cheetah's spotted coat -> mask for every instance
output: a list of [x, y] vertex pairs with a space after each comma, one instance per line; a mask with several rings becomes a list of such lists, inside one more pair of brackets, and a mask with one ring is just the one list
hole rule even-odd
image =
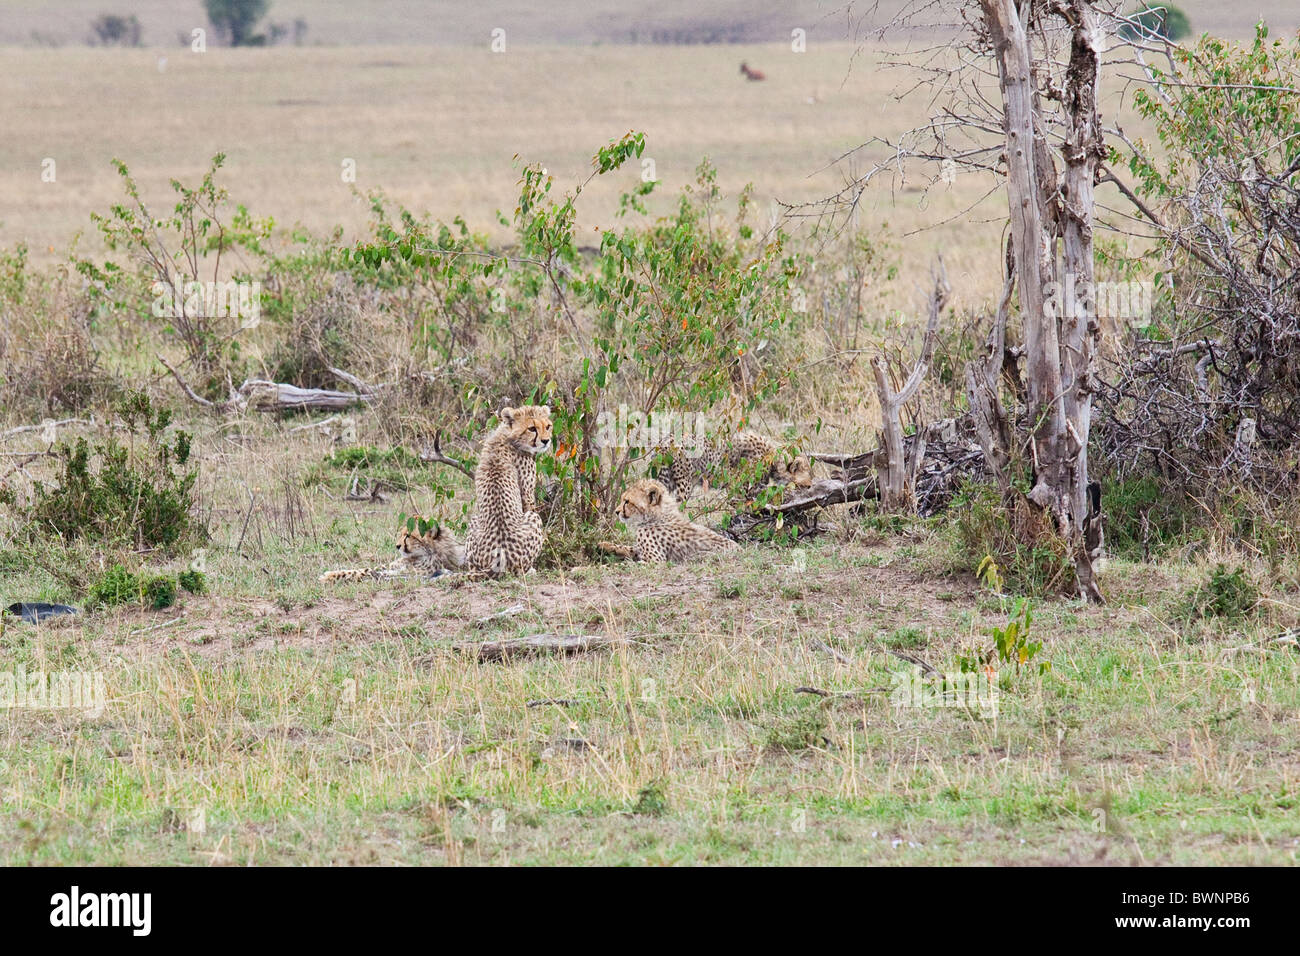
[[734, 549], [738, 547], [734, 541], [709, 528], [692, 522], [682, 514], [675, 498], [663, 484], [653, 479], [642, 479], [631, 484], [622, 495], [617, 513], [635, 533], [635, 543], [631, 548], [607, 542], [601, 543], [604, 550], [645, 562], [684, 561], [707, 553]]
[[746, 430], [735, 434], [727, 444], [709, 443], [701, 454], [692, 456], [681, 450], [677, 450], [670, 465], [657, 476], [668, 491], [678, 498], [688, 498], [692, 491], [722, 474], [724, 468], [734, 468], [742, 463], [763, 462], [767, 467], [767, 480], [808, 488], [813, 480], [808, 458], [802, 455], [789, 457], [787, 445], [755, 432]]
[[398, 534], [396, 540], [397, 556], [390, 565], [383, 567], [333, 570], [321, 575], [320, 581], [325, 582], [388, 578], [423, 572], [432, 577], [463, 568], [465, 563], [465, 549], [454, 540], [448, 531], [437, 525], [420, 534], [414, 530], [422, 519], [417, 514]]
[[476, 498], [466, 541], [466, 561], [469, 569], [490, 574], [523, 573], [532, 569], [543, 543], [542, 522], [536, 511], [536, 456], [550, 449], [553, 429], [548, 406], [526, 406], [519, 408], [504, 408], [499, 414], [500, 423], [484, 443], [475, 475]]

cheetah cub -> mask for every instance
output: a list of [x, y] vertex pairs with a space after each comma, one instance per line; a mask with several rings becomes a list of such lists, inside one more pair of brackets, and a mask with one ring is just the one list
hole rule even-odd
[[435, 578], [446, 572], [461, 569], [465, 566], [465, 548], [454, 541], [447, 531], [437, 524], [419, 533], [423, 519], [415, 514], [399, 531], [396, 538], [397, 557], [387, 567], [333, 570], [321, 575], [319, 581], [325, 582], [391, 578], [421, 572]]
[[675, 498], [662, 483], [652, 479], [642, 479], [631, 484], [622, 495], [617, 513], [635, 533], [635, 543], [631, 548], [608, 542], [601, 542], [602, 550], [641, 561], [656, 562], [687, 560], [705, 553], [735, 549], [736, 542], [709, 528], [689, 521], [681, 512]]
[[710, 479], [722, 476], [723, 468], [735, 468], [743, 463], [759, 461], [767, 466], [766, 477], [769, 481], [800, 487], [809, 487], [812, 482], [812, 473], [808, 457], [801, 455], [790, 457], [787, 445], [753, 431], [746, 430], [735, 434], [726, 444], [709, 443], [702, 454], [690, 456], [680, 449], [676, 450], [671, 463], [657, 477], [673, 495], [688, 498], [695, 488], [708, 485]]
[[495, 574], [510, 572], [523, 573], [531, 570], [543, 544], [542, 521], [536, 510], [536, 457], [551, 448], [553, 430], [549, 406], [525, 406], [518, 408], [504, 408], [498, 413], [499, 425], [485, 441], [475, 473], [475, 499], [466, 542], [467, 565], [473, 571]]

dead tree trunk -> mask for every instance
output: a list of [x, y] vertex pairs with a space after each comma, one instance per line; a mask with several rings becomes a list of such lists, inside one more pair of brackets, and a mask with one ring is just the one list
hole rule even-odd
[[934, 287], [930, 296], [928, 321], [923, 337], [920, 357], [900, 390], [894, 391], [883, 360], [877, 355], [871, 363], [881, 408], [884, 458], [879, 467], [880, 510], [890, 512], [909, 511], [915, 508], [914, 486], [916, 474], [924, 454], [924, 439], [919, 433], [910, 455], [905, 454], [900, 409], [915, 397], [929, 369], [933, 354], [940, 316], [950, 291], [941, 259], [934, 277]]
[[[1106, 156], [1097, 104], [1100, 74], [1101, 32], [1092, 4], [1079, 0], [1063, 12], [1072, 29], [1071, 55], [1067, 69], [1065, 96], [1066, 136], [1062, 151], [1065, 164], [1061, 211], [1064, 274], [1066, 279], [1065, 302], [1074, 304], [1062, 318], [1061, 350], [1064, 415], [1073, 453], [1068, 486], [1071, 543], [1081, 592], [1089, 601], [1103, 603], [1084, 530], [1089, 508], [1088, 446], [1093, 396], [1096, 386], [1096, 348], [1100, 333], [1096, 303], [1093, 239], [1094, 192], [1099, 164]], [[1052, 509], [1064, 512], [1059, 502]]]
[[[1080, 592], [1090, 601], [1102, 601], [1082, 532], [1087, 510], [1087, 450], [1097, 325], [1093, 303], [1093, 188], [1102, 146], [1097, 107], [1100, 32], [1090, 0], [1062, 0], [1049, 8], [1068, 25], [1073, 35], [1064, 93], [1065, 137], [1060, 149], [1066, 170], [1060, 183], [1045, 136], [1035, 84], [1035, 59], [1015, 0], [979, 0], [999, 70], [1006, 139], [1005, 156], [1010, 221], [1024, 343], [1029, 430], [1027, 448], [1033, 473], [1028, 502], [1050, 515], [1074, 559]], [[1023, 8], [1043, 16], [1049, 11], [1034, 5]], [[1063, 246], [1063, 262], [1058, 263], [1058, 245]]]
[[1014, 275], [1010, 275], [1006, 280], [982, 362], [971, 361], [966, 368], [966, 384], [974, 429], [988, 469], [995, 477], [1004, 500], [1010, 495], [1011, 425], [1000, 391], [1006, 352], [1006, 326], [1010, 304], [1014, 289]]

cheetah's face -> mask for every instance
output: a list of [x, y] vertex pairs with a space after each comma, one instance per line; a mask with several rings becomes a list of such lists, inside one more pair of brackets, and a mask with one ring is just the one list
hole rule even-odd
[[549, 406], [525, 406], [518, 408], [503, 408], [498, 417], [507, 430], [511, 444], [521, 452], [535, 456], [548, 450], [551, 446], [553, 431]]
[[812, 483], [812, 474], [810, 464], [806, 456], [798, 455], [792, 461], [774, 464], [774, 477], [778, 480], [802, 488], [810, 487]]
[[[453, 536], [439, 525], [426, 522], [417, 514], [397, 533], [396, 548], [399, 561], [414, 567], [454, 569], [464, 566], [464, 547], [456, 542]], [[419, 533], [422, 526], [424, 531]]]
[[402, 555], [411, 555], [435, 546], [444, 538], [444, 532], [440, 525], [435, 524], [423, 534], [417, 533], [418, 523], [421, 519], [419, 515], [413, 516], [416, 530], [403, 526], [399, 531], [396, 538], [396, 550]]
[[631, 484], [622, 495], [617, 511], [618, 516], [630, 526], [634, 527], [647, 519], [675, 510], [676, 504], [675, 499], [663, 484], [658, 481], [650, 479], [642, 479]]

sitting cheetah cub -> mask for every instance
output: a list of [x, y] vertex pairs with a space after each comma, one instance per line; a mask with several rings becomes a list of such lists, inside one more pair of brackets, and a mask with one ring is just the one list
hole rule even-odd
[[688, 498], [695, 488], [708, 485], [711, 478], [721, 477], [724, 466], [734, 469], [743, 463], [762, 462], [766, 467], [766, 478], [770, 481], [798, 487], [809, 487], [812, 482], [812, 473], [808, 457], [801, 455], [790, 457], [787, 445], [753, 431], [747, 430], [735, 433], [726, 444], [709, 443], [700, 455], [691, 456], [682, 450], [676, 450], [671, 463], [657, 476], [672, 494]]
[[396, 577], [418, 572], [425, 572], [432, 578], [449, 571], [462, 569], [465, 564], [465, 549], [454, 541], [451, 535], [437, 524], [421, 533], [417, 533], [423, 519], [416, 514], [399, 531], [396, 541], [397, 556], [389, 566], [378, 568], [331, 570], [320, 576], [320, 582], [349, 581]]
[[642, 479], [631, 484], [622, 495], [617, 513], [635, 533], [635, 543], [631, 548], [603, 541], [599, 547], [608, 552], [646, 562], [684, 561], [705, 553], [735, 549], [735, 542], [710, 528], [691, 522], [681, 513], [677, 501], [664, 485], [654, 479]]
[[498, 416], [500, 424], [485, 441], [475, 473], [475, 500], [466, 542], [467, 565], [472, 571], [499, 574], [508, 572], [523, 573], [531, 570], [543, 544], [542, 521], [536, 510], [536, 457], [550, 448], [553, 430], [549, 406], [525, 406], [520, 408], [503, 408]]

